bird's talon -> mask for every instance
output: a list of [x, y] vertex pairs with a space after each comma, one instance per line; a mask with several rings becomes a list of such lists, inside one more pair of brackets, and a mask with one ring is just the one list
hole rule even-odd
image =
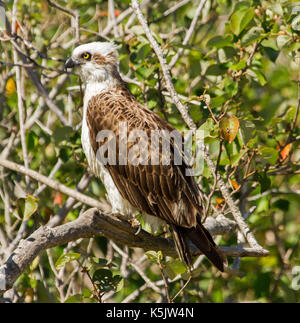
[[139, 222], [138, 228], [134, 235], [138, 235], [140, 232], [142, 227], [140, 223]]

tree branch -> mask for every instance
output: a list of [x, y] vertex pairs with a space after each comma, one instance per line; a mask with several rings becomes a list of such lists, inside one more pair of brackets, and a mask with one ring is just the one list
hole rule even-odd
[[60, 5], [53, 1], [47, 0], [48, 4], [53, 7], [73, 17], [75, 21], [75, 31], [76, 43], [79, 43], [80, 41], [80, 17], [78, 13], [79, 12], [75, 12]]
[[[43, 226], [34, 232], [25, 240], [21, 240], [18, 246], [0, 269], [0, 289], [7, 290], [11, 288], [16, 280], [38, 255], [44, 250], [76, 240], [80, 238], [89, 238], [95, 235], [100, 235], [119, 243], [132, 247], [142, 248], [146, 250], [162, 251], [165, 256], [177, 257], [177, 252], [173, 240], [160, 237], [154, 236], [143, 230], [136, 236], [136, 228], [131, 225], [128, 221], [112, 215], [100, 213], [97, 208], [91, 208], [85, 212], [77, 219], [71, 222], [52, 228], [48, 226]], [[268, 252], [251, 248], [220, 247], [226, 256], [235, 256], [244, 257], [249, 256], [260, 257], [267, 256]], [[200, 250], [190, 243], [191, 254], [195, 256], [200, 254]], [[220, 225], [215, 227], [214, 233], [224, 232], [224, 228]], [[227, 227], [226, 232], [228, 229], [228, 223], [223, 218], [222, 220]], [[204, 224], [208, 229], [211, 226]]]
[[[197, 8], [194, 16], [190, 26], [187, 32], [183, 41], [182, 45], [187, 45], [192, 36], [197, 24], [197, 22], [201, 14], [203, 8], [207, 0], [201, 0]], [[171, 69], [175, 64], [183, 53], [184, 49], [182, 48], [180, 48], [176, 54], [172, 59], [169, 65]]]
[[28, 169], [23, 166], [13, 162], [0, 158], [0, 166], [4, 167], [28, 176], [50, 187], [55, 190], [67, 195], [70, 197], [74, 198], [74, 199], [92, 207], [96, 207], [102, 209], [106, 206], [101, 202], [83, 194], [60, 183], [50, 178], [40, 174], [30, 169]]

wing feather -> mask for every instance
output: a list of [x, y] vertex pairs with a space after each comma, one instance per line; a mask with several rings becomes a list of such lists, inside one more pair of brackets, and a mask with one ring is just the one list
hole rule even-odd
[[[130, 204], [144, 212], [161, 218], [168, 223], [182, 226], [188, 228], [195, 226], [197, 214], [201, 209], [199, 199], [199, 192], [193, 178], [186, 179], [183, 175], [186, 165], [178, 166], [171, 162], [171, 165], [162, 165], [162, 155], [160, 151], [159, 160], [160, 165], [150, 165], [150, 152], [148, 155], [148, 165], [105, 165], [108, 170], [114, 182], [123, 198], [129, 201]], [[134, 99], [130, 93], [123, 90], [118, 93], [102, 93], [90, 99], [87, 111], [87, 121], [90, 132], [90, 138], [95, 154], [101, 143], [96, 142], [96, 135], [101, 130], [112, 130], [116, 135], [116, 143], [117, 153], [119, 150], [119, 138], [118, 127], [120, 122], [127, 121], [128, 133], [133, 130], [138, 129], [142, 130], [147, 129], [149, 134], [151, 130], [167, 130], [171, 131], [176, 130], [164, 120], [153, 112], [145, 108]], [[174, 151], [174, 144], [171, 140], [171, 155]], [[127, 153], [130, 148], [133, 144], [127, 146]]]

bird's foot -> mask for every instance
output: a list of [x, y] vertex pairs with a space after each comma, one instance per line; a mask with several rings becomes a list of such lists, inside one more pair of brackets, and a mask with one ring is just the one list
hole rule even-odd
[[138, 235], [140, 232], [142, 228], [141, 224], [136, 218], [132, 218], [129, 220], [132, 226], [132, 227], [137, 228], [137, 230], [134, 234], [134, 235]]

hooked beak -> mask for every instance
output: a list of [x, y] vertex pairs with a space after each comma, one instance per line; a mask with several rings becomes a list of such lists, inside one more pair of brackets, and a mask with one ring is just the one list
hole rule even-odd
[[70, 68], [74, 68], [76, 66], [80, 65], [80, 62], [78, 62], [74, 61], [71, 57], [67, 59], [64, 65], [65, 69]]

